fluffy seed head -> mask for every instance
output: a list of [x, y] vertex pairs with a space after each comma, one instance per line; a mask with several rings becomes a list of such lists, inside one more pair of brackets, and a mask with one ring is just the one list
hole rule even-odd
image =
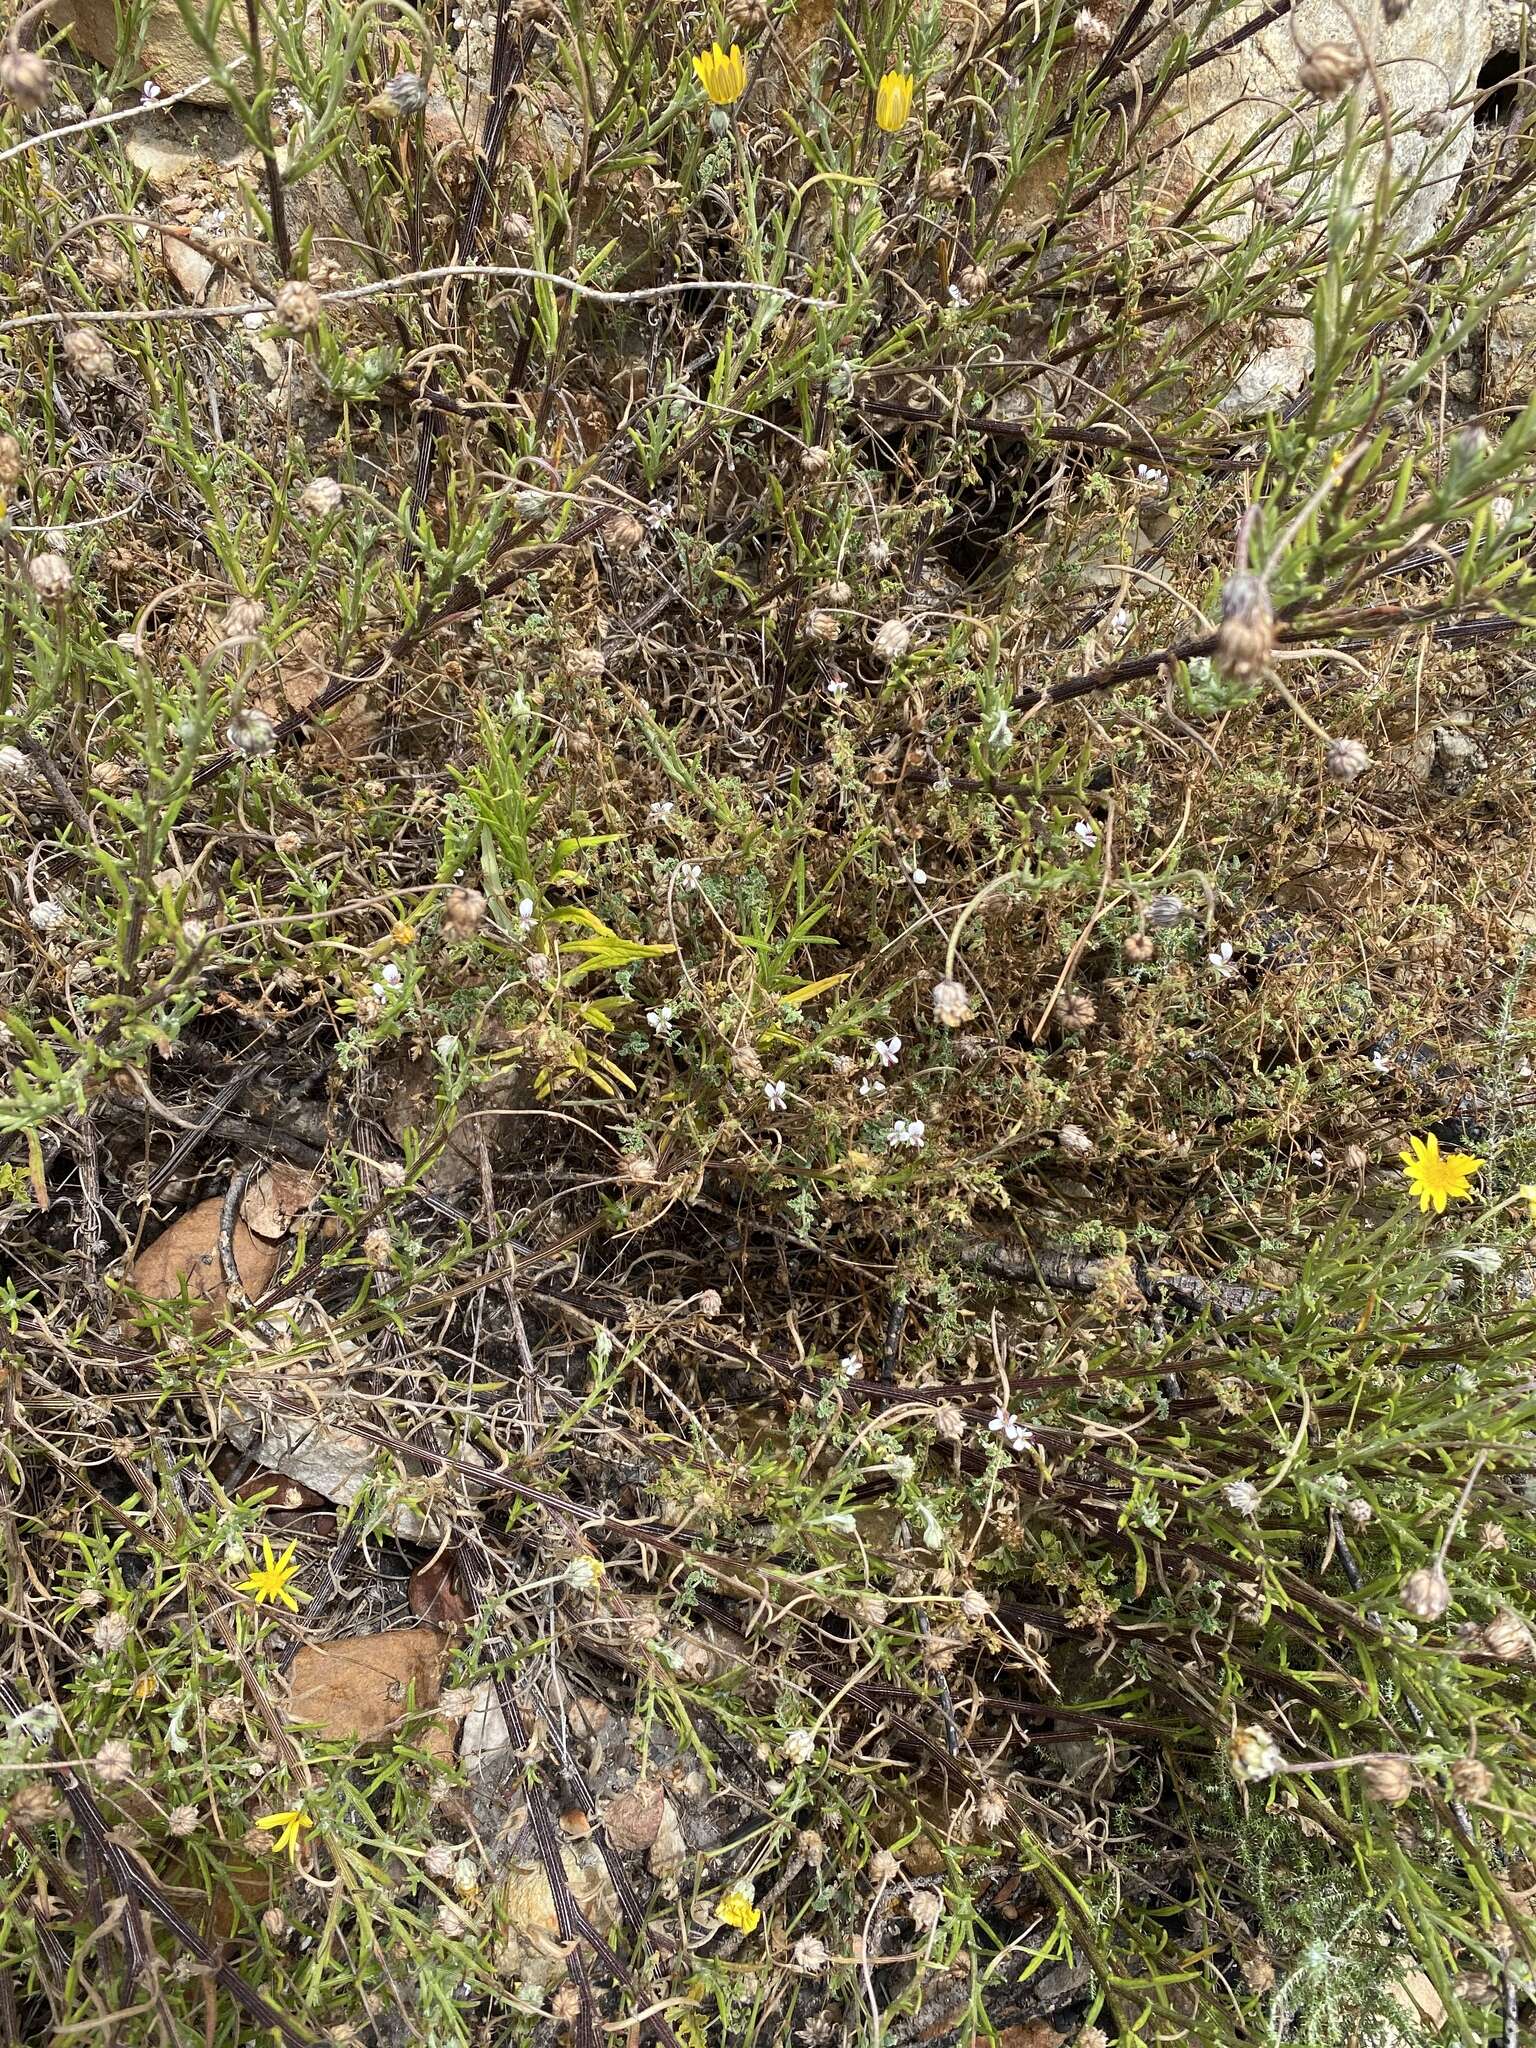
[[955, 281], [958, 292], [965, 303], [974, 303], [982, 297], [989, 288], [990, 280], [988, 272], [980, 266], [974, 264], [962, 269]]
[[1247, 1726], [1237, 1730], [1229, 1742], [1228, 1750], [1229, 1764], [1234, 1776], [1243, 1782], [1260, 1782], [1273, 1776], [1280, 1768], [1283, 1760], [1278, 1746], [1268, 1732], [1256, 1726]]
[[122, 1649], [128, 1641], [131, 1631], [126, 1617], [116, 1611], [108, 1611], [100, 1616], [91, 1628], [91, 1639], [96, 1649], [103, 1654], [112, 1654]]
[[935, 1021], [946, 1028], [955, 1029], [967, 1024], [973, 1013], [967, 988], [957, 980], [942, 979], [931, 990], [931, 999]]
[[183, 1839], [188, 1838], [196, 1832], [199, 1824], [199, 1813], [196, 1806], [189, 1804], [183, 1804], [173, 1807], [168, 1816], [168, 1829], [173, 1836]]
[[889, 619], [881, 626], [873, 641], [873, 650], [876, 658], [887, 664], [895, 662], [907, 654], [911, 647], [912, 637], [911, 629], [900, 619]]
[[38, 109], [47, 101], [51, 88], [51, 70], [46, 60], [37, 51], [9, 45], [0, 54], [0, 95], [18, 107], [30, 111]]
[[1443, 1572], [1435, 1566], [1418, 1568], [1406, 1576], [1399, 1589], [1399, 1599], [1406, 1612], [1416, 1620], [1431, 1623], [1442, 1619], [1450, 1604], [1451, 1589]]
[[1371, 767], [1373, 761], [1364, 746], [1354, 739], [1340, 738], [1332, 741], [1325, 757], [1325, 770], [1329, 780], [1342, 785], [1349, 784]]
[[465, 938], [473, 936], [484, 923], [488, 909], [487, 898], [477, 889], [465, 886], [456, 886], [449, 891], [444, 906], [444, 923], [455, 936]]
[[1247, 1519], [1256, 1515], [1261, 1504], [1261, 1494], [1252, 1481], [1245, 1479], [1236, 1479], [1223, 1487], [1223, 1496], [1229, 1509]]
[[835, 644], [840, 635], [840, 622], [831, 612], [817, 609], [808, 613], [804, 621], [802, 630], [805, 638], [814, 642], [827, 645]]
[[799, 459], [799, 465], [802, 473], [811, 478], [819, 477], [829, 468], [831, 458], [829, 452], [824, 446], [812, 445], [802, 449]]
[[387, 81], [381, 97], [387, 104], [388, 111], [397, 117], [408, 117], [421, 111], [427, 106], [428, 88], [418, 73], [408, 71], [398, 74]]
[[73, 587], [73, 575], [68, 562], [62, 555], [50, 551], [34, 556], [28, 567], [29, 579], [36, 594], [46, 602], [60, 602], [69, 595]]
[[306, 279], [290, 279], [279, 286], [274, 299], [274, 309], [282, 325], [295, 334], [302, 335], [313, 331], [320, 325], [323, 309], [321, 297], [313, 283]]
[[121, 1739], [113, 1739], [103, 1744], [93, 1760], [93, 1772], [98, 1781], [104, 1785], [113, 1786], [127, 1782], [133, 1774], [133, 1755], [129, 1744]]
[[1361, 1768], [1361, 1784], [1367, 1798], [1378, 1803], [1397, 1805], [1405, 1802], [1413, 1788], [1413, 1771], [1407, 1759], [1400, 1757], [1383, 1757], [1369, 1759]]
[[323, 476], [314, 478], [305, 486], [299, 497], [299, 509], [305, 517], [317, 519], [332, 516], [340, 510], [343, 500], [343, 487], [335, 478]]
[[1255, 680], [1263, 671], [1274, 645], [1275, 631], [1270, 595], [1262, 579], [1244, 571], [1229, 578], [1221, 594], [1221, 618], [1211, 659], [1220, 674], [1241, 682]]
[[1344, 43], [1332, 41], [1317, 45], [1303, 56], [1298, 72], [1298, 77], [1303, 89], [1316, 98], [1326, 101], [1336, 99], [1360, 79], [1364, 71], [1364, 62], [1358, 50]]
[[93, 384], [103, 381], [113, 373], [116, 360], [113, 350], [93, 328], [70, 329], [63, 337], [62, 347], [67, 362], [84, 384]]
[[794, 1945], [791, 1958], [796, 1969], [812, 1974], [818, 1974], [826, 1970], [831, 1960], [829, 1952], [824, 1943], [818, 1936], [811, 1934], [799, 1938]]
[[247, 639], [258, 633], [266, 619], [266, 607], [260, 600], [246, 597], [236, 597], [229, 603], [222, 622], [221, 637], [227, 640]]

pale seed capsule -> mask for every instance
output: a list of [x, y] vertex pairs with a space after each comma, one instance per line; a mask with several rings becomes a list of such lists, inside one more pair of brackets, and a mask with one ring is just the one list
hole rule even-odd
[[46, 60], [34, 50], [8, 46], [0, 55], [0, 95], [24, 110], [35, 111], [45, 103], [51, 90], [51, 69]]
[[1430, 1623], [1440, 1620], [1449, 1608], [1452, 1591], [1443, 1572], [1435, 1566], [1417, 1569], [1406, 1576], [1399, 1589], [1399, 1602], [1415, 1620]]
[[948, 1029], [958, 1029], [970, 1020], [972, 1011], [969, 995], [964, 985], [956, 980], [945, 979], [935, 984], [931, 992], [931, 999], [936, 1022]]
[[1407, 1759], [1399, 1757], [1370, 1758], [1361, 1768], [1362, 1787], [1368, 1799], [1380, 1803], [1394, 1805], [1404, 1803], [1413, 1789], [1413, 1771]]
[[1464, 1800], [1476, 1802], [1487, 1801], [1493, 1790], [1493, 1777], [1487, 1766], [1477, 1759], [1468, 1757], [1452, 1763], [1450, 1774], [1453, 1788], [1457, 1796]]
[[46, 602], [60, 602], [69, 595], [73, 587], [73, 574], [67, 561], [61, 554], [46, 552], [34, 557], [28, 567], [29, 579], [36, 594]]
[[281, 323], [293, 333], [301, 335], [311, 332], [319, 326], [323, 312], [323, 302], [314, 285], [306, 279], [292, 279], [279, 286], [274, 299], [274, 308]]
[[1364, 73], [1364, 61], [1358, 51], [1343, 42], [1323, 42], [1304, 54], [1298, 72], [1299, 82], [1308, 93], [1321, 100], [1331, 101], [1355, 84]]
[[1262, 673], [1274, 645], [1275, 633], [1273, 613], [1268, 591], [1262, 579], [1244, 571], [1229, 578], [1222, 591], [1221, 616], [1212, 657], [1219, 672], [1237, 681], [1254, 680]]
[[1325, 771], [1329, 780], [1340, 785], [1349, 784], [1372, 766], [1372, 760], [1364, 746], [1354, 739], [1343, 738], [1332, 740], [1325, 758]]
[[880, 628], [873, 641], [873, 651], [877, 659], [887, 664], [895, 662], [907, 654], [912, 644], [912, 631], [904, 622], [898, 619], [886, 620]]

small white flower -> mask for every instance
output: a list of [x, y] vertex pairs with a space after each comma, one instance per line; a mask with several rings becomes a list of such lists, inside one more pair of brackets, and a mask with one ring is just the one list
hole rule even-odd
[[162, 88], [152, 80], [147, 80], [142, 88], [142, 100], [145, 105], [153, 106], [162, 97]]
[[563, 1575], [565, 1583], [577, 1591], [590, 1592], [595, 1590], [601, 1582], [603, 1571], [602, 1561], [589, 1555], [580, 1555], [571, 1559], [566, 1567]]
[[861, 1097], [867, 1097], [884, 1094], [886, 1090], [885, 1083], [876, 1076], [871, 1075], [862, 1078], [857, 1089]]
[[645, 514], [645, 521], [650, 530], [654, 533], [674, 518], [676, 507], [674, 498], [661, 498], [650, 501]]
[[263, 329], [266, 323], [266, 314], [260, 310], [249, 311], [242, 315], [242, 324], [247, 330], [255, 332]]
[[677, 886], [684, 891], [692, 891], [697, 889], [701, 883], [702, 869], [700, 863], [680, 862], [676, 871]]
[[927, 885], [929, 877], [926, 871], [920, 865], [914, 865], [910, 872], [910, 878], [915, 887], [921, 888]]
[[917, 1149], [923, 1145], [925, 1136], [925, 1123], [921, 1118], [908, 1119], [898, 1118], [893, 1122], [887, 1141], [889, 1146]]
[[1092, 821], [1080, 820], [1073, 825], [1073, 834], [1085, 848], [1093, 849], [1098, 843], [1098, 832]]
[[1116, 609], [1109, 618], [1108, 625], [1111, 632], [1122, 637], [1129, 633], [1134, 623], [1132, 613], [1123, 606]]
[[1137, 482], [1147, 489], [1161, 491], [1167, 487], [1167, 476], [1161, 469], [1144, 463], [1138, 463], [1135, 472]]
[[1388, 1073], [1391, 1069], [1392, 1063], [1389, 1056], [1383, 1048], [1378, 1048], [1372, 1053], [1371, 1062], [1373, 1070], [1379, 1073]]
[[986, 1425], [989, 1432], [1000, 1435], [1006, 1433], [1012, 1424], [1012, 1419], [1006, 1410], [1000, 1409], [995, 1412]]
[[846, 696], [849, 686], [846, 678], [839, 674], [835, 674], [827, 679], [825, 686], [827, 695], [835, 702], [839, 701]]
[[434, 1049], [437, 1059], [447, 1065], [457, 1056], [461, 1049], [460, 1040], [454, 1035], [444, 1034], [435, 1041]]
[[784, 1738], [781, 1749], [787, 1761], [795, 1765], [803, 1765], [810, 1762], [815, 1752], [816, 1742], [813, 1733], [804, 1727], [791, 1730]]
[[379, 970], [379, 978], [387, 987], [396, 989], [403, 985], [403, 972], [395, 962], [388, 962]]
[[648, 816], [651, 823], [661, 823], [671, 818], [675, 810], [675, 803], [671, 800], [661, 800], [652, 803], [649, 808]]
[[646, 1022], [653, 1035], [661, 1036], [666, 1034], [671, 1030], [674, 1014], [673, 1005], [668, 1004], [646, 1011]]
[[763, 1092], [767, 1106], [772, 1112], [785, 1109], [787, 1096], [787, 1084], [781, 1081], [771, 1081], [764, 1084]]
[[863, 1371], [863, 1361], [861, 1355], [856, 1351], [843, 1356], [840, 1362], [840, 1370], [846, 1378], [852, 1379], [860, 1376]]
[[901, 1038], [894, 1034], [887, 1039], [877, 1039], [874, 1043], [874, 1051], [881, 1068], [893, 1067], [897, 1062], [902, 1044]]
[[1260, 1490], [1249, 1479], [1237, 1479], [1223, 1486], [1223, 1496], [1229, 1508], [1235, 1513], [1250, 1519], [1257, 1514], [1261, 1504]]
[[1232, 964], [1234, 952], [1233, 944], [1224, 938], [1217, 948], [1208, 953], [1208, 962], [1219, 977], [1229, 980], [1236, 971]]
[[525, 896], [519, 900], [518, 911], [519, 933], [524, 938], [530, 936], [534, 928], [535, 918], [535, 902], [531, 897]]
[[1497, 1249], [1492, 1246], [1452, 1248], [1443, 1254], [1448, 1261], [1460, 1263], [1487, 1277], [1492, 1277], [1502, 1269], [1503, 1261]]
[[1013, 736], [1009, 720], [1009, 707], [1001, 707], [994, 713], [987, 735], [987, 743], [994, 748], [1002, 748], [1012, 745]]

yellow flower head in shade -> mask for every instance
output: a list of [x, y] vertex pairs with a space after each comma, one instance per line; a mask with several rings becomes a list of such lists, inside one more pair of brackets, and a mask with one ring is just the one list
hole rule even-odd
[[879, 82], [876, 95], [875, 118], [878, 127], [889, 134], [900, 130], [909, 117], [915, 85], [915, 75], [892, 70], [886, 73]]
[[747, 83], [746, 66], [739, 46], [734, 43], [728, 55], [716, 41], [708, 50], [694, 56], [692, 60], [694, 71], [712, 103], [717, 106], [728, 106], [740, 98], [745, 91]]
[[299, 1602], [307, 1600], [309, 1596], [301, 1590], [292, 1588], [290, 1583], [300, 1568], [294, 1557], [295, 1543], [291, 1542], [279, 1557], [274, 1555], [270, 1541], [264, 1537], [262, 1543], [264, 1562], [239, 1586], [238, 1591], [251, 1593], [259, 1605], [264, 1602], [280, 1603], [297, 1614]]
[[295, 1858], [303, 1832], [313, 1828], [314, 1822], [300, 1809], [259, 1817], [255, 1823], [257, 1828], [274, 1831], [273, 1853], [286, 1851]]
[[1536, 1225], [1536, 1184], [1524, 1184], [1517, 1190], [1517, 1198], [1527, 1204], [1532, 1223]]
[[758, 1925], [761, 1917], [759, 1909], [754, 1905], [751, 1888], [738, 1882], [732, 1885], [721, 1898], [716, 1909], [719, 1921], [749, 1935]]
[[1419, 1199], [1421, 1211], [1427, 1213], [1432, 1206], [1438, 1214], [1445, 1211], [1448, 1199], [1468, 1199], [1471, 1195], [1470, 1179], [1486, 1162], [1471, 1155], [1441, 1154], [1437, 1137], [1431, 1135], [1424, 1139], [1410, 1136], [1408, 1149], [1399, 1155], [1410, 1189]]

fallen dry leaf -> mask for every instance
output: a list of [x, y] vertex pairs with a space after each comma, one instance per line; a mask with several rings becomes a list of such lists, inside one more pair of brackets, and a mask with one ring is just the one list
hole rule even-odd
[[288, 1711], [292, 1719], [313, 1725], [323, 1737], [366, 1745], [384, 1740], [395, 1734], [410, 1715], [434, 1708], [440, 1691], [442, 1665], [448, 1646], [444, 1637], [432, 1629], [403, 1627], [368, 1636], [347, 1638], [301, 1647], [292, 1664], [289, 1681]]
[[178, 234], [162, 231], [161, 242], [164, 261], [169, 272], [186, 297], [194, 304], [201, 305], [218, 267]]
[[312, 1204], [319, 1189], [320, 1181], [317, 1175], [302, 1171], [285, 1162], [277, 1161], [263, 1167], [250, 1179], [241, 1208], [242, 1220], [259, 1238], [277, 1240], [287, 1235]]
[[[129, 1271], [130, 1284], [149, 1301], [174, 1302], [184, 1289], [193, 1306], [193, 1322], [201, 1327], [214, 1320], [228, 1300], [217, 1249], [222, 1199], [210, 1198], [187, 1212], [139, 1253]], [[253, 1298], [260, 1296], [271, 1282], [278, 1265], [278, 1247], [255, 1236], [241, 1220], [233, 1233], [234, 1262], [243, 1290]]]
[[[264, 1467], [276, 1471], [338, 1504], [349, 1506], [378, 1475], [381, 1447], [358, 1435], [304, 1417], [272, 1414], [259, 1421], [243, 1416], [229, 1419], [224, 1432], [229, 1441], [258, 1459]], [[430, 1521], [403, 1502], [391, 1502], [385, 1512], [384, 1525], [401, 1540], [423, 1544], [436, 1543], [442, 1535], [442, 1525]]]
[[468, 1607], [455, 1587], [453, 1560], [442, 1555], [413, 1571], [408, 1586], [408, 1603], [412, 1614], [432, 1627], [450, 1632], [462, 1627], [468, 1617]]
[[[567, 1948], [562, 1941], [550, 1882], [539, 1864], [521, 1862], [512, 1866], [495, 1897], [502, 1937], [495, 1957], [499, 1968], [518, 1980], [551, 1987], [564, 1979], [567, 1969]], [[567, 1883], [579, 1910], [607, 1937], [618, 1918], [618, 1897], [593, 1842], [563, 1843], [560, 1852]]]

